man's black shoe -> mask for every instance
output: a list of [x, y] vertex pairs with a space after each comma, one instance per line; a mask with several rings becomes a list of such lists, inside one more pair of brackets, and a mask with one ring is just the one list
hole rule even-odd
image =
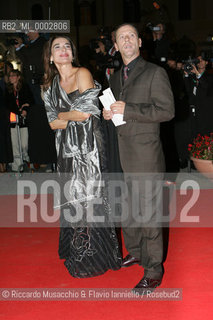
[[151, 292], [155, 290], [154, 289], [160, 285], [162, 280], [161, 278], [159, 279], [154, 279], [146, 277], [143, 277], [141, 281], [134, 287], [132, 291], [135, 292], [140, 293], [138, 294], [143, 294], [147, 292]]
[[139, 264], [140, 262], [140, 260], [134, 257], [129, 254], [123, 259], [122, 263], [122, 267], [127, 267], [131, 266], [135, 264]]

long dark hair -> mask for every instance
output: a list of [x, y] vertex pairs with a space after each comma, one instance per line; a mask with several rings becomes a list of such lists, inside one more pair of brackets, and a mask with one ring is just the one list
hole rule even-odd
[[45, 45], [43, 54], [44, 66], [44, 72], [45, 72], [43, 84], [44, 88], [44, 90], [47, 90], [48, 88], [52, 83], [53, 79], [55, 76], [55, 75], [59, 73], [54, 63], [50, 64], [51, 50], [53, 41], [58, 38], [65, 38], [70, 44], [72, 52], [73, 59], [72, 64], [75, 67], [80, 67], [80, 65], [78, 61], [76, 48], [74, 44], [70, 38], [66, 35], [54, 35], [54, 36], [49, 39], [49, 40]]
[[[19, 91], [20, 91], [21, 87], [22, 88], [24, 80], [23, 79], [22, 73], [18, 70], [16, 69], [14, 69], [10, 71], [9, 76], [12, 73], [17, 75], [17, 77], [20, 77], [17, 84], [16, 90]], [[8, 82], [7, 84], [7, 88], [9, 93], [13, 93], [14, 92], [14, 88], [12, 83]]]

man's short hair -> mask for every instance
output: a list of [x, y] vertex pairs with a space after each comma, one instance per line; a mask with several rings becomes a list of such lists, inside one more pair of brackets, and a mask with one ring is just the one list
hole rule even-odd
[[134, 24], [130, 23], [124, 23], [119, 25], [115, 28], [114, 32], [115, 30], [115, 42], [116, 40], [117, 31], [122, 27], [125, 26], [131, 26], [136, 31], [138, 38], [139, 36], [139, 32], [137, 28]]

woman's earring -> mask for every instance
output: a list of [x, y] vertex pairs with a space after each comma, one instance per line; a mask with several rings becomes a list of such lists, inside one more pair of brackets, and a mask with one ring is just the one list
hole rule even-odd
[[50, 64], [53, 64], [53, 62], [54, 61], [50, 60]]

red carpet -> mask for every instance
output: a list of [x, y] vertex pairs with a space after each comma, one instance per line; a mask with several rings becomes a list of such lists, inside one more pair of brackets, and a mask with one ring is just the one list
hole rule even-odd
[[[154, 319], [189, 320], [212, 319], [212, 307], [213, 295], [212, 291], [213, 247], [213, 233], [211, 228], [171, 228], [169, 235], [169, 245], [167, 258], [165, 264], [165, 275], [160, 288], [182, 288], [183, 297], [181, 301], [91, 301], [1, 301], [0, 319], [9, 320], [71, 319], [75, 320], [79, 319], [92, 320], [98, 319], [111, 320], [127, 320], [139, 319], [150, 320]], [[135, 266], [114, 272], [110, 271], [99, 277], [88, 279], [75, 279], [70, 276], [64, 266], [62, 261], [58, 259], [58, 228], [2, 228], [0, 233], [1, 253], [1, 288], [132, 288], [141, 278], [143, 274], [141, 267]], [[199, 200], [193, 208], [193, 215], [212, 214], [213, 203], [212, 196], [212, 190], [202, 190]], [[16, 201], [8, 203], [7, 196], [0, 196], [1, 214], [10, 215], [16, 210]], [[186, 198], [177, 195], [177, 211], [180, 212], [187, 200]]]

